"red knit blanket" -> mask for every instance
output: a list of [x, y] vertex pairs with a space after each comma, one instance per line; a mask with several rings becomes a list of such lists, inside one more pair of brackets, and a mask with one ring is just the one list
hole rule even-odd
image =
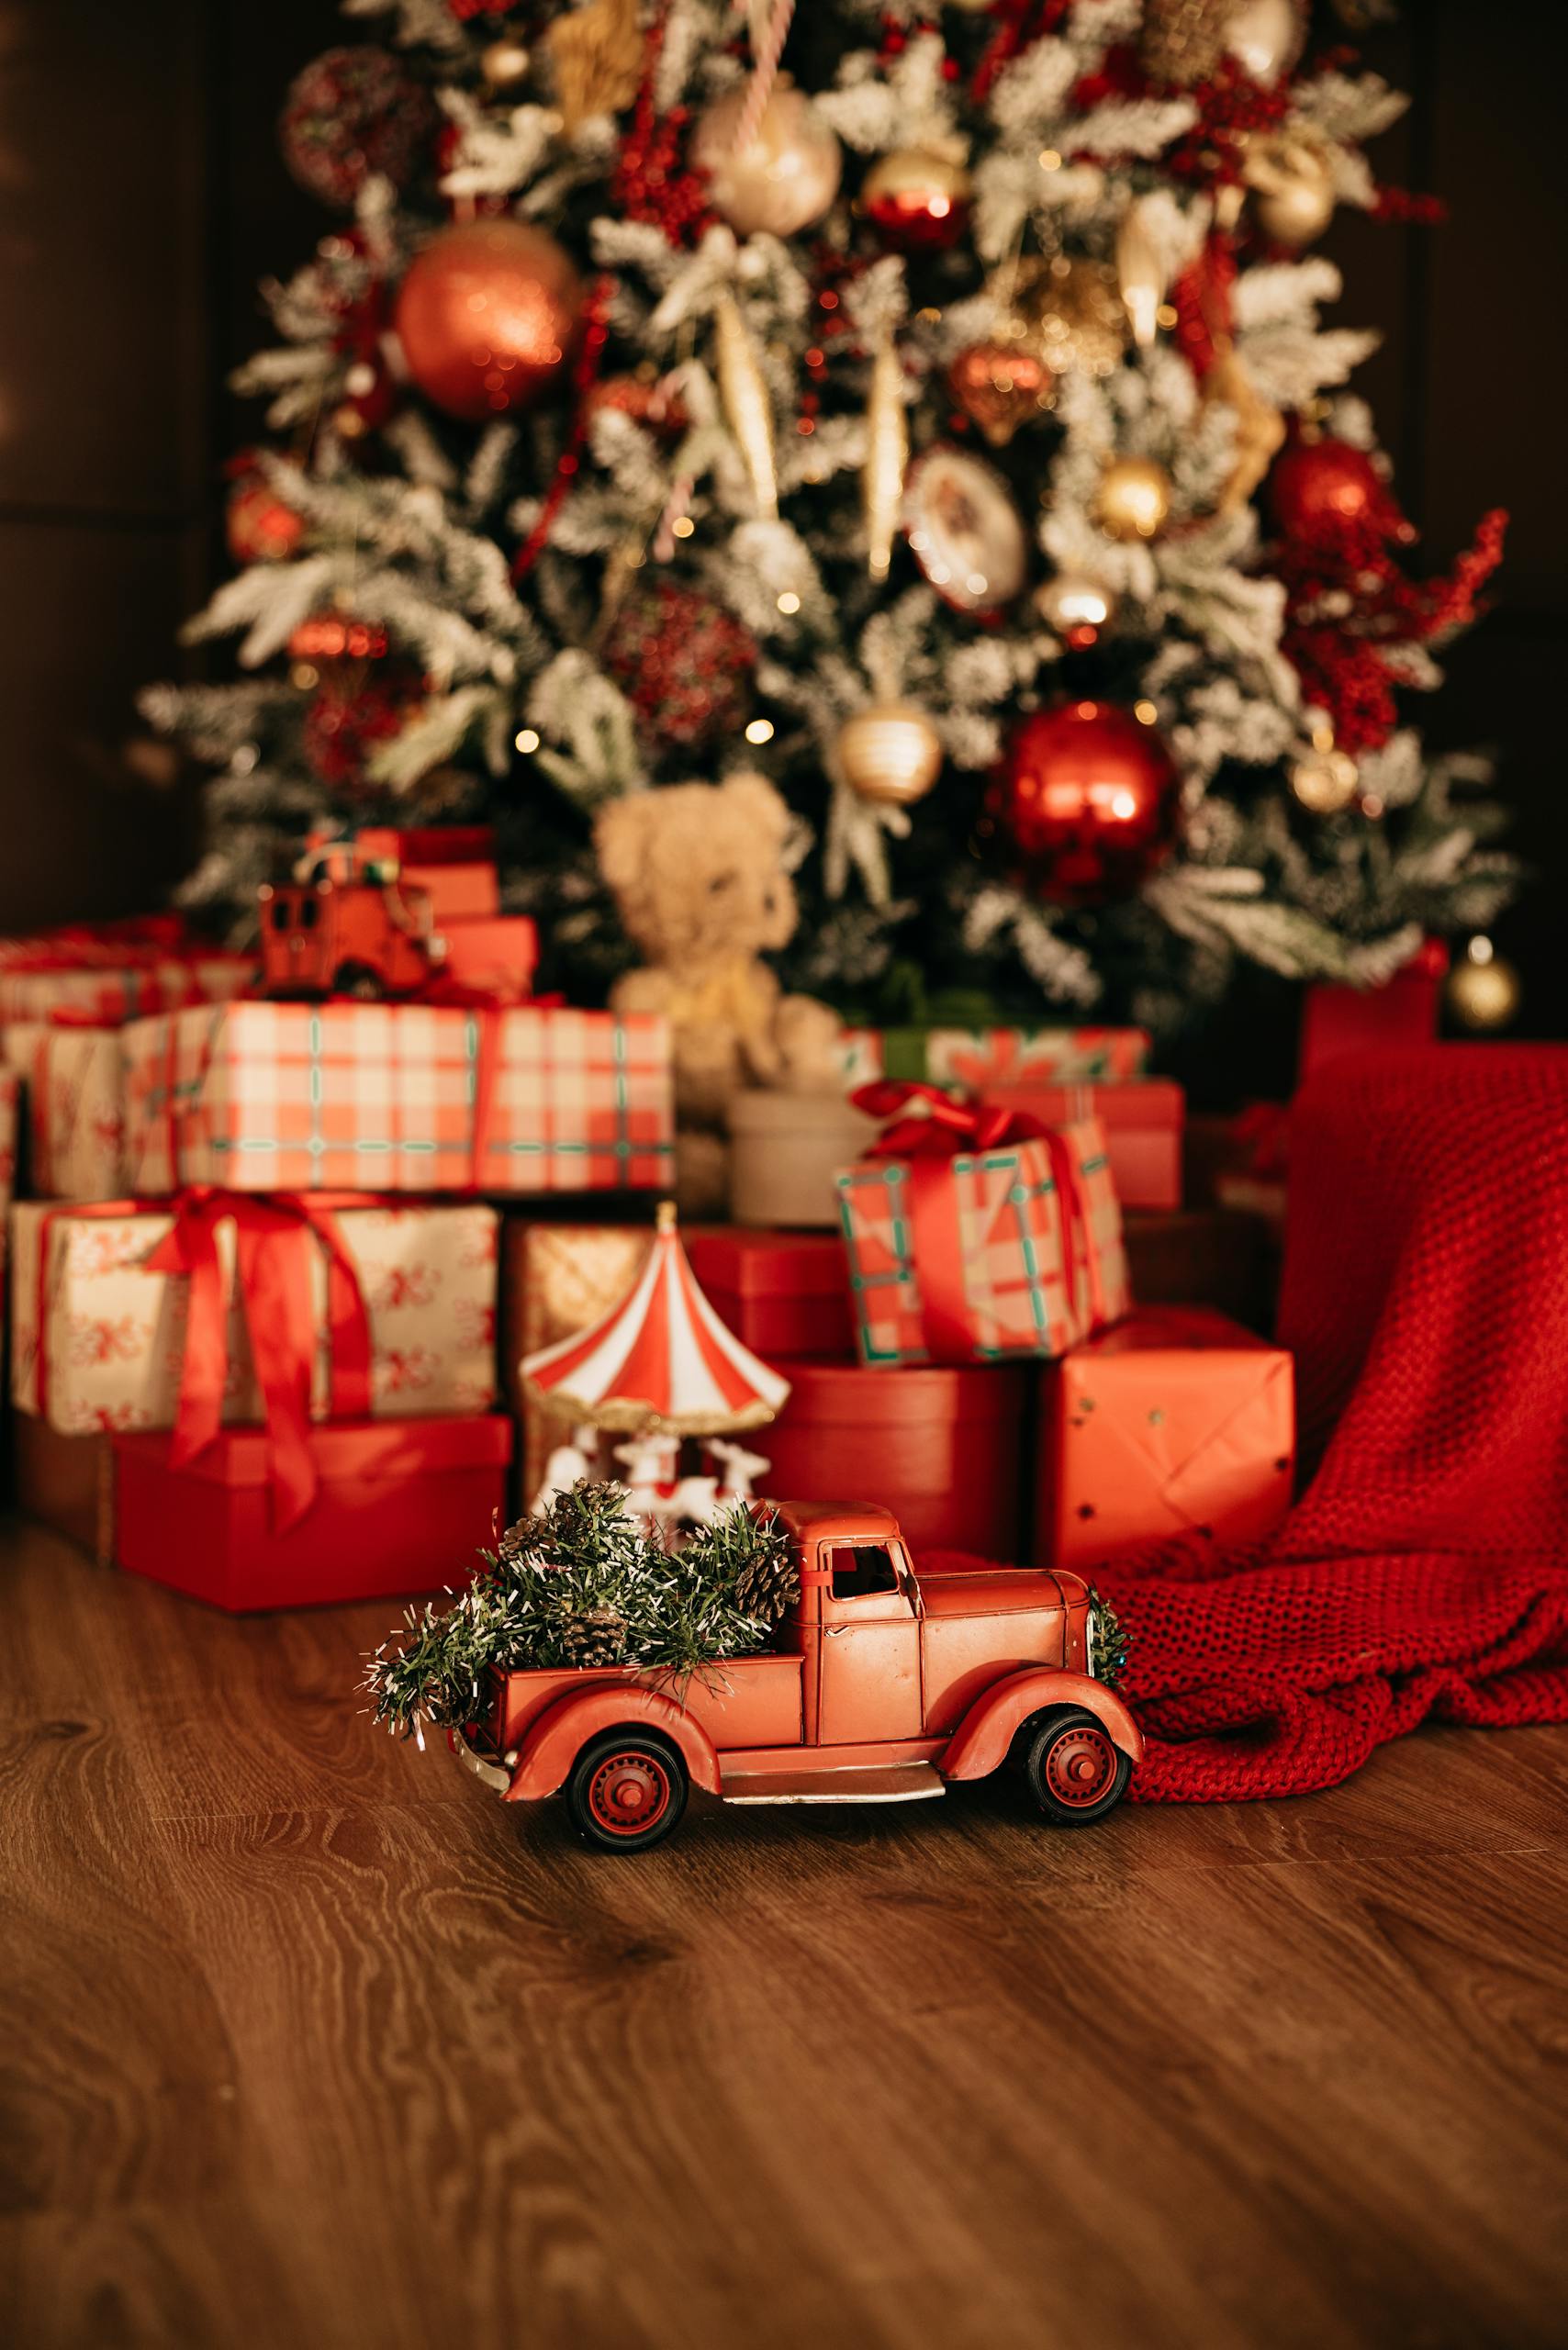
[[1259, 1553], [1216, 1559], [1198, 1542], [1148, 1556], [1097, 1579], [1126, 1625], [1131, 1656], [1126, 1687], [1149, 1743], [1132, 1793], [1144, 1801], [1217, 1801], [1305, 1793], [1342, 1781], [1380, 1744], [1430, 1718], [1495, 1727], [1568, 1718], [1568, 1048], [1442, 1046], [1333, 1063], [1302, 1091], [1291, 1116], [1289, 1227], [1279, 1335], [1295, 1353], [1302, 1458], [1312, 1480], [1278, 1535]]

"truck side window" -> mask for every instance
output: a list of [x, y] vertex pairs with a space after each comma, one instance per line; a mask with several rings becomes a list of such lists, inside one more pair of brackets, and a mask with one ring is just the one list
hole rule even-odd
[[300, 909], [300, 919], [302, 927], [308, 929], [315, 927], [319, 922], [320, 910], [319, 901], [312, 895], [303, 901]]
[[899, 1589], [898, 1577], [886, 1545], [835, 1548], [831, 1553], [832, 1595], [835, 1600], [889, 1593]]
[[272, 925], [275, 931], [281, 932], [289, 928], [290, 910], [286, 900], [279, 898], [274, 901], [271, 911]]

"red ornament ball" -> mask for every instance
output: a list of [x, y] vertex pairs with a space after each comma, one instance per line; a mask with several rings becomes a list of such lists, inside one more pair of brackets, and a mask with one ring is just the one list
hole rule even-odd
[[665, 577], [633, 592], [620, 607], [601, 652], [603, 666], [627, 696], [662, 749], [689, 752], [739, 733], [748, 702], [748, 680], [756, 660], [756, 647], [749, 632], [724, 608], [702, 592]]
[[970, 180], [964, 167], [938, 151], [918, 148], [893, 151], [873, 165], [861, 187], [859, 205], [888, 251], [907, 253], [950, 249], [958, 243], [967, 229], [970, 206]]
[[226, 543], [232, 559], [241, 565], [286, 559], [296, 551], [305, 530], [304, 519], [281, 498], [262, 475], [247, 474], [236, 481], [229, 496], [225, 520]]
[[1395, 536], [1408, 528], [1369, 453], [1340, 440], [1327, 437], [1314, 441], [1297, 441], [1287, 446], [1275, 461], [1269, 476], [1268, 500], [1274, 525], [1284, 538], [1310, 543], [1337, 541], [1348, 532], [1372, 530]]
[[393, 319], [412, 381], [435, 405], [460, 420], [475, 422], [532, 405], [561, 379], [569, 364], [581, 323], [584, 289], [565, 249], [545, 232], [509, 218], [488, 218], [450, 226], [432, 236], [409, 264], [397, 297]]
[[319, 685], [305, 711], [301, 743], [307, 763], [319, 780], [343, 799], [351, 800], [372, 794], [374, 788], [366, 773], [368, 760], [379, 746], [398, 735], [417, 713], [423, 680], [410, 664], [391, 663], [372, 672], [365, 662], [348, 660], [330, 664], [321, 673]]
[[367, 46], [331, 49], [302, 70], [290, 86], [279, 124], [280, 146], [290, 173], [310, 193], [330, 207], [349, 209], [372, 174], [383, 175], [399, 188], [410, 178], [435, 129], [436, 111], [428, 93], [386, 50]]
[[1101, 701], [1063, 699], [1025, 718], [1014, 732], [988, 799], [988, 810], [1008, 844], [1021, 878], [1037, 897], [1062, 905], [1093, 906], [1131, 895], [1167, 857], [1176, 839], [1181, 778], [1161, 735], [1123, 708]]

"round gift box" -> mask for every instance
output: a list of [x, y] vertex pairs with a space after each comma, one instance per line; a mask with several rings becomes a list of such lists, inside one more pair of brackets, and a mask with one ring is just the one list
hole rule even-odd
[[730, 1105], [732, 1217], [739, 1225], [800, 1227], [836, 1226], [840, 1219], [834, 1176], [858, 1158], [879, 1132], [878, 1125], [837, 1093], [801, 1093], [756, 1090], [736, 1094]]
[[1031, 1388], [1031, 1370], [1022, 1365], [867, 1368], [856, 1363], [803, 1360], [783, 1365], [792, 1391], [776, 1421], [748, 1438], [772, 1462], [760, 1488], [775, 1499], [870, 1503], [892, 1509], [917, 1558], [923, 1549], [953, 1548], [1014, 1562], [1024, 1558], [1023, 1437]]

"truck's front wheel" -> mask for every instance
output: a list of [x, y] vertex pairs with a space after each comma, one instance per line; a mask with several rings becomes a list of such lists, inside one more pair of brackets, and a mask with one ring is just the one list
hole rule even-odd
[[1025, 1774], [1041, 1809], [1053, 1823], [1074, 1826], [1097, 1821], [1119, 1804], [1132, 1774], [1130, 1758], [1117, 1748], [1098, 1718], [1085, 1708], [1074, 1707], [1053, 1712], [1039, 1724], [1025, 1749]]
[[675, 1751], [662, 1740], [638, 1733], [610, 1732], [589, 1744], [579, 1756], [566, 1785], [567, 1809], [580, 1835], [592, 1846], [618, 1852], [641, 1852], [663, 1841], [677, 1826], [685, 1808], [688, 1789], [685, 1770]]

